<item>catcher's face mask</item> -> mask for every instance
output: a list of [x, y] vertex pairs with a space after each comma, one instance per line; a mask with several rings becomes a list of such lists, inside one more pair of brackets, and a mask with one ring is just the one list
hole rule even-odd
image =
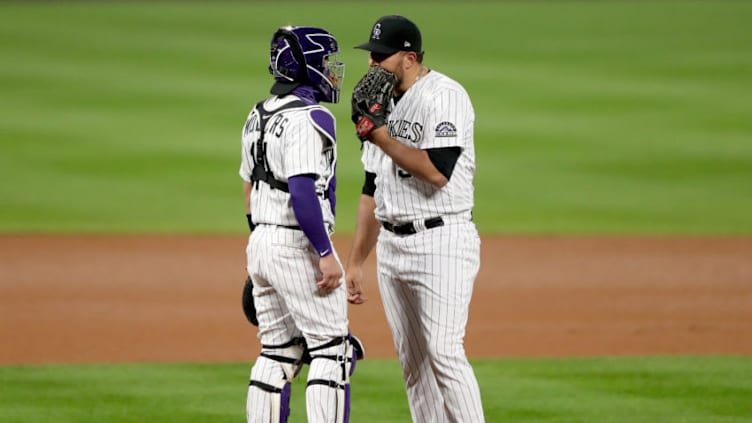
[[325, 57], [323, 66], [326, 70], [325, 73], [331, 86], [332, 94], [332, 103], [337, 103], [339, 99], [339, 94], [345, 75], [345, 64], [338, 59], [338, 53], [334, 53]]

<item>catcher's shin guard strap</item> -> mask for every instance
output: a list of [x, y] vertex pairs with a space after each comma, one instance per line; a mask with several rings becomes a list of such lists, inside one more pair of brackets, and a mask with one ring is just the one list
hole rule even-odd
[[336, 337], [325, 343], [315, 347], [309, 347], [307, 351], [310, 353], [314, 352], [339, 345], [343, 343], [344, 343], [347, 338], [346, 336], [342, 336], [340, 337]]
[[302, 368], [303, 362], [302, 360], [305, 347], [305, 340], [301, 337], [291, 339], [291, 340], [285, 343], [276, 345], [264, 344], [260, 353], [259, 360], [263, 359], [267, 359], [278, 364], [282, 370], [287, 381], [292, 381]]
[[287, 357], [271, 354], [264, 352], [260, 352], [260, 356], [264, 357], [283, 363], [291, 364], [295, 364], [296, 365], [300, 363], [300, 359], [298, 358], [293, 358]]
[[319, 417], [327, 421], [334, 421], [338, 423], [347, 423], [349, 419], [350, 388], [349, 387], [352, 364], [356, 357], [352, 343], [349, 336], [335, 337], [324, 344], [310, 349], [311, 362], [306, 390], [307, 402], [311, 401], [322, 404], [318, 407], [313, 407], [322, 414]]
[[274, 423], [287, 423], [290, 412], [289, 406], [291, 391], [291, 384], [287, 379], [281, 363], [275, 361], [265, 357], [259, 357], [251, 372], [246, 405], [247, 422]]
[[254, 380], [249, 381], [249, 386], [254, 386], [259, 388], [267, 392], [274, 393], [281, 393], [283, 389], [282, 388], [278, 388], [272, 385], [266, 384], [266, 383]]
[[336, 394], [336, 403], [335, 410], [331, 410], [335, 416], [334, 421], [337, 423], [349, 423], [351, 396], [349, 383], [343, 384], [331, 380], [317, 379], [312, 379], [307, 382], [307, 389], [316, 386], [323, 386], [335, 390]]
[[318, 385], [322, 385], [327, 386], [331, 388], [344, 389], [345, 385], [343, 385], [335, 381], [330, 380], [316, 379], [312, 379], [307, 382], [307, 386]]
[[[261, 421], [271, 423], [287, 423], [289, 418], [290, 412], [291, 384], [287, 383], [282, 389], [256, 381], [251, 381], [249, 387], [256, 387], [265, 392], [266, 401], [256, 401], [252, 400], [254, 393], [249, 389], [247, 408], [247, 421], [258, 421], [257, 414], [268, 416], [268, 420], [263, 416]], [[269, 411], [260, 409], [265, 406], [265, 402]]]
[[[346, 371], [348, 377], [353, 375], [356, 366], [356, 362], [365, 358], [365, 347], [362, 341], [355, 335], [349, 335], [349, 337], [345, 338], [348, 342], [345, 350], [345, 354], [341, 357], [335, 354], [318, 354], [310, 355], [310, 350], [306, 350], [304, 354], [304, 360], [308, 365], [314, 359], [326, 359], [339, 362], [344, 362]], [[338, 338], [330, 342], [314, 349], [314, 352], [338, 344]]]

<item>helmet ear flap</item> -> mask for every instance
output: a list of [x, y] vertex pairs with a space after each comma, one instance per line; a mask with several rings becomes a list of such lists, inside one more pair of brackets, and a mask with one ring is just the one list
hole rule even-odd
[[[274, 74], [276, 72], [289, 78], [297, 82], [305, 82], [307, 79], [307, 66], [304, 54], [297, 37], [293, 32], [286, 28], [279, 28], [275, 33], [272, 39], [271, 59], [269, 67], [270, 74]], [[279, 44], [280, 41], [286, 41], [287, 46], [289, 46], [292, 58], [296, 62], [294, 66], [274, 67], [282, 53]]]

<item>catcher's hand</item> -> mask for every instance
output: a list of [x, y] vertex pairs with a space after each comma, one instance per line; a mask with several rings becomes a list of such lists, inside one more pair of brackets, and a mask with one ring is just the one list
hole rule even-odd
[[393, 95], [393, 90], [396, 83], [396, 76], [389, 72], [378, 66], [372, 66], [365, 75], [356, 85], [353, 91], [352, 98], [352, 119], [356, 126], [356, 132], [361, 141], [365, 141], [369, 133], [373, 130], [386, 124], [388, 115], [387, 110], [390, 101]]
[[258, 322], [256, 314], [256, 310], [253, 295], [253, 284], [249, 275], [245, 282], [242, 293], [242, 308], [245, 315], [248, 321], [254, 326], [258, 326]]

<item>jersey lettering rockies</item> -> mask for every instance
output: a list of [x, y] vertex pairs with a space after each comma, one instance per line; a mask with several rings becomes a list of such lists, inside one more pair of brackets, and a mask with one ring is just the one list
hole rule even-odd
[[378, 220], [394, 223], [403, 223], [440, 216], [465, 216], [469, 219], [474, 200], [473, 179], [475, 168], [475, 154], [473, 140], [475, 114], [468, 95], [460, 84], [439, 72], [433, 70], [412, 86], [396, 103], [392, 102], [387, 129], [391, 137], [413, 148], [426, 149], [448, 147], [458, 147], [462, 150], [448, 184], [439, 189], [414, 177], [396, 165], [388, 155], [371, 143], [364, 143], [362, 161], [367, 172], [376, 174], [374, 199], [377, 205], [375, 215]]

